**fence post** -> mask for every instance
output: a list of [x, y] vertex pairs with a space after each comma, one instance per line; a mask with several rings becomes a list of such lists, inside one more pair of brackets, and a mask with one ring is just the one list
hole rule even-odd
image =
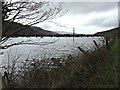
[[94, 39], [93, 41], [94, 43], [97, 48], [98, 50], [99, 48], [99, 47], [96, 41]]
[[88, 53], [82, 49], [82, 48], [78, 46], [77, 48], [84, 54], [86, 55]]
[[108, 37], [104, 38], [106, 39], [106, 49], [109, 49], [109, 41]]

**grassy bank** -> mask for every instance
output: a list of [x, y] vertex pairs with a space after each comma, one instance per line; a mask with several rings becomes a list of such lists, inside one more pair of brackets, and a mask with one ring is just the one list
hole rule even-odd
[[96, 49], [93, 51], [88, 52], [87, 54], [82, 54], [84, 55], [79, 54], [74, 56], [69, 56], [65, 59], [58, 59], [52, 58], [51, 62], [47, 62], [36, 60], [34, 60], [34, 64], [24, 65], [25, 66], [30, 66], [28, 67], [24, 67], [18, 74], [14, 74], [10, 79], [11, 83], [11, 86], [9, 87], [26, 88], [114, 88], [118, 87], [118, 75], [120, 71], [118, 70], [120, 70], [118, 66], [118, 52], [120, 51], [120, 47], [117, 46], [120, 44], [120, 40], [117, 40], [113, 42], [108, 50], [106, 50], [105, 46], [100, 47], [100, 49]]
[[120, 45], [120, 40], [118, 40], [114, 41], [111, 45], [111, 46], [109, 50], [107, 50], [103, 47], [99, 49], [101, 50], [96, 50], [92, 52], [90, 52], [87, 56], [83, 56], [82, 65], [79, 71], [78, 69], [77, 72], [75, 72], [73, 76], [68, 79], [68, 82], [64, 85], [62, 86], [65, 87], [74, 87], [72, 88], [76, 87], [79, 88], [77, 87], [90, 88], [114, 88], [118, 87], [118, 77], [119, 71], [117, 70], [120, 70], [118, 66], [118, 52], [120, 51], [120, 47], [117, 46]]

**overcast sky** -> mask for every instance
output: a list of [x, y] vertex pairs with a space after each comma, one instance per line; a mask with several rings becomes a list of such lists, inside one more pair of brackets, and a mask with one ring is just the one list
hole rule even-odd
[[[45, 29], [53, 31], [61, 31], [72, 32], [73, 30], [73, 28], [75, 28], [75, 32], [78, 33], [87, 33], [85, 34], [91, 33], [95, 33], [101, 31], [108, 30], [110, 29], [118, 26], [118, 2], [64, 2], [63, 5], [63, 11], [69, 10], [68, 11], [64, 16], [57, 18], [53, 20], [54, 22], [60, 24], [58, 25], [49, 22], [45, 22], [40, 24], [35, 25], [38, 26], [39, 26]], [[61, 25], [63, 26], [58, 26]]]

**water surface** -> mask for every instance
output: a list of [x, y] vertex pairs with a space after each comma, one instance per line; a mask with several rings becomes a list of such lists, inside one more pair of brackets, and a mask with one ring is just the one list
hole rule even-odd
[[58, 38], [54, 37], [51, 38], [51, 37], [38, 38], [34, 37], [28, 38], [24, 37], [21, 37], [17, 38], [11, 38], [5, 43], [3, 44], [6, 45], [19, 42], [25, 41], [24, 44], [20, 44], [20, 45], [13, 46], [5, 50], [1, 50], [0, 53], [4, 53], [1, 55], [0, 56], [0, 61], [2, 61], [1, 64], [4, 64], [11, 60], [19, 59], [16, 61], [20, 62], [23, 61], [27, 59], [33, 59], [37, 58], [42, 60], [46, 60], [46, 58], [52, 59], [50, 58], [56, 58], [66, 56], [70, 54], [78, 54], [76, 53], [80, 52], [78, 48], [77, 47], [79, 46], [83, 48], [84, 50], [93, 49], [94, 45], [93, 40], [94, 40], [99, 44], [101, 43], [100, 39], [102, 38], [100, 37], [76, 37], [75, 36], [74, 41], [72, 37], [62, 37]]

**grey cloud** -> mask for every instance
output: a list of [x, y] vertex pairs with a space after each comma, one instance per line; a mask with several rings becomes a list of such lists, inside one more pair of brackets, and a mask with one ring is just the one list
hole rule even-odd
[[118, 19], [114, 18], [111, 18], [107, 19], [101, 23], [101, 26], [104, 27], [118, 27]]
[[68, 13], [73, 14], [85, 14], [93, 12], [104, 12], [112, 9], [117, 7], [118, 5], [118, 3], [116, 2], [66, 2], [63, 4], [63, 8], [68, 9]]
[[107, 28], [113, 27], [117, 27], [118, 25], [118, 20], [117, 15], [113, 16], [109, 17], [111, 16], [108, 17], [95, 17], [95, 18], [88, 21], [88, 23], [84, 24], [84, 26], [88, 26], [93, 25], [100, 27], [106, 27], [104, 28], [108, 27]]
[[96, 18], [92, 19], [85, 24], [83, 25], [87, 26], [92, 25], [97, 25], [95, 26], [101, 25], [104, 21], [105, 23], [106, 17], [99, 17], [101, 18], [95, 17]]

